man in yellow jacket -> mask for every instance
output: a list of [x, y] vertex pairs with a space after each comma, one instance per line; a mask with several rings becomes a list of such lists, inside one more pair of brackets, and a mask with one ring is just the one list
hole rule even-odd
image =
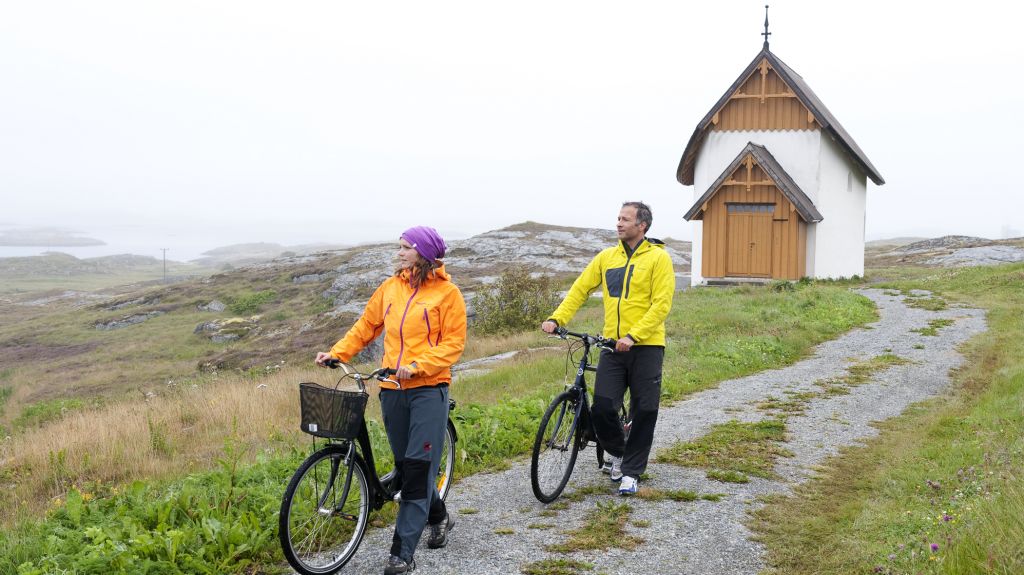
[[[620, 210], [617, 223], [618, 245], [601, 251], [585, 268], [555, 312], [541, 326], [544, 332], [553, 333], [558, 326], [567, 324], [594, 290], [601, 286], [605, 310], [603, 336], [616, 340], [615, 351], [602, 350], [597, 372], [592, 410], [594, 429], [612, 464], [607, 469], [613, 481], [619, 481], [619, 495], [633, 495], [638, 491], [638, 479], [645, 471], [650, 453], [659, 407], [665, 340], [665, 320], [671, 308], [675, 285], [675, 277], [671, 259], [660, 240], [645, 237], [653, 221], [650, 207], [641, 202], [625, 202]], [[618, 417], [627, 387], [631, 393], [630, 412], [632, 423], [627, 439]]]

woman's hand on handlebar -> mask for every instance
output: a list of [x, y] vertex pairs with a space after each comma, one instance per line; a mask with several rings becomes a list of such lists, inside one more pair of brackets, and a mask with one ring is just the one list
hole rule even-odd
[[402, 365], [397, 369], [395, 373], [395, 377], [400, 380], [404, 380], [413, 378], [415, 373], [415, 367], [411, 365]]
[[329, 367], [326, 362], [329, 360], [334, 359], [330, 353], [326, 352], [318, 352], [315, 358], [315, 363], [322, 367]]

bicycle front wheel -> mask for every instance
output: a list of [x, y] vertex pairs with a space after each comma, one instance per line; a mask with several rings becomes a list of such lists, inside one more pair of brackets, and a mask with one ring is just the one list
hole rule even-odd
[[456, 437], [454, 425], [451, 419], [448, 420], [445, 432], [444, 442], [441, 454], [441, 459], [436, 479], [437, 490], [441, 500], [445, 500], [449, 491], [453, 478], [456, 454]]
[[555, 500], [564, 489], [571, 475], [580, 448], [579, 433], [579, 401], [571, 392], [562, 392], [551, 404], [542, 418], [534, 443], [531, 461], [531, 483], [534, 494], [542, 503], [549, 503]]
[[297, 572], [306, 575], [320, 575], [334, 573], [347, 563], [357, 550], [366, 529], [371, 500], [365, 465], [360, 457], [350, 452], [347, 446], [330, 445], [306, 459], [293, 476], [283, 496], [279, 519], [279, 538], [285, 558]]

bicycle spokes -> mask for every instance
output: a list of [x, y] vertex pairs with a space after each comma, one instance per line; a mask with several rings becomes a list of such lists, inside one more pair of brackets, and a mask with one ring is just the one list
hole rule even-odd
[[293, 477], [282, 504], [280, 529], [283, 550], [290, 563], [301, 573], [325, 573], [335, 570], [346, 562], [355, 551], [365, 529], [370, 505], [370, 493], [363, 470], [349, 452], [329, 448], [311, 456]]

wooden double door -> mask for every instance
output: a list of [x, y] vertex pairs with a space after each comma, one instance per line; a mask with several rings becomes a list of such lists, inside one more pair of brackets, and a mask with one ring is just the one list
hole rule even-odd
[[726, 275], [736, 277], [771, 277], [772, 269], [772, 239], [774, 204], [727, 204], [727, 234]]

